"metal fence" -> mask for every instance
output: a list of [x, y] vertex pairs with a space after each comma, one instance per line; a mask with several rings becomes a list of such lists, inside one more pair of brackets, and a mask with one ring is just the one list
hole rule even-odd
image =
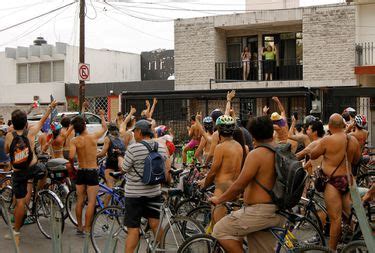
[[108, 98], [106, 97], [86, 97], [86, 101], [88, 102], [88, 106], [87, 111], [88, 111], [95, 114], [99, 114], [99, 110], [101, 110], [101, 109], [105, 111], [105, 115], [108, 115]]
[[357, 43], [356, 46], [356, 65], [359, 66], [374, 65], [375, 63], [374, 59], [375, 55], [375, 53], [374, 42], [365, 42], [363, 43]]
[[247, 63], [250, 68], [249, 74], [244, 79], [243, 74], [243, 68], [246, 63], [240, 62], [215, 62], [215, 80], [232, 80], [255, 81], [259, 81], [266, 80], [266, 74], [272, 74], [272, 80], [303, 80], [303, 65], [299, 64], [299, 59], [277, 59], [279, 60], [269, 61], [262, 60], [256, 61], [251, 61]]

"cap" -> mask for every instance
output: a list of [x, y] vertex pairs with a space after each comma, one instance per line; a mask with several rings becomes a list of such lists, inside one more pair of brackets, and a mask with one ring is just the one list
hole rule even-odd
[[272, 113], [271, 118], [272, 121], [277, 121], [282, 119], [281, 114], [280, 116], [277, 112], [273, 112], [275, 113]]
[[140, 129], [143, 133], [148, 133], [152, 134], [153, 133], [151, 129], [151, 123], [147, 120], [142, 119], [142, 120], [137, 121], [135, 124], [133, 131], [136, 129]]

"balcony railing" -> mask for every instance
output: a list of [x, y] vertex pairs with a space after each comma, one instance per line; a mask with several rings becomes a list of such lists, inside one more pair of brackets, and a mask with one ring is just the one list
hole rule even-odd
[[374, 61], [375, 55], [375, 53], [374, 42], [366, 42], [362, 43], [357, 43], [356, 46], [356, 65], [358, 66], [362, 66], [375, 65], [375, 59]]
[[272, 80], [303, 80], [303, 65], [297, 63], [300, 61], [296, 59], [281, 59], [274, 61], [263, 61], [265, 60], [251, 61], [250, 64], [250, 70], [248, 75], [244, 80], [243, 73], [243, 68], [245, 63], [241, 62], [215, 62], [215, 79], [218, 81], [234, 80], [253, 81], [261, 81], [266, 80], [266, 75], [267, 73], [268, 78], [267, 80], [270, 80], [270, 74], [272, 74]]

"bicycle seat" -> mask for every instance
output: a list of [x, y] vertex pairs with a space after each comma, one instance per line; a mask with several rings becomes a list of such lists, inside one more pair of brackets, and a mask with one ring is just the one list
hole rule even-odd
[[167, 193], [169, 197], [170, 196], [171, 197], [176, 196], [180, 196], [184, 193], [183, 192], [181, 189], [175, 188], [162, 188], [162, 192], [165, 193]]
[[46, 165], [48, 169], [53, 169], [58, 168], [65, 167], [65, 166], [69, 161], [63, 158], [54, 158], [56, 159], [52, 159], [47, 162]]
[[178, 176], [185, 170], [183, 169], [175, 169], [177, 170], [171, 169], [170, 172], [172, 176]]
[[110, 176], [116, 179], [118, 179], [122, 177], [123, 173], [121, 172], [110, 172]]
[[41, 154], [37, 156], [37, 159], [41, 162], [47, 162], [49, 160], [50, 156], [47, 154]]

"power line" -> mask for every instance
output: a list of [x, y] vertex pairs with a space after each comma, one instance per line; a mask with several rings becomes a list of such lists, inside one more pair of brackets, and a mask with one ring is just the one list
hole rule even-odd
[[160, 16], [147, 13], [138, 11], [132, 10], [128, 8], [122, 7], [117, 7], [120, 9], [128, 11], [135, 13], [141, 14], [143, 15], [152, 16], [157, 18], [164, 19], [167, 21], [168, 19], [168, 21], [172, 21], [173, 19], [168, 18]]
[[2, 32], [18, 26], [26, 23], [39, 18], [47, 15], [62, 9], [71, 5], [77, 2], [73, 2], [68, 4], [67, 4], [58, 8], [54, 9], [50, 11], [37, 16], [21, 22], [2, 29], [0, 29], [0, 32]]

